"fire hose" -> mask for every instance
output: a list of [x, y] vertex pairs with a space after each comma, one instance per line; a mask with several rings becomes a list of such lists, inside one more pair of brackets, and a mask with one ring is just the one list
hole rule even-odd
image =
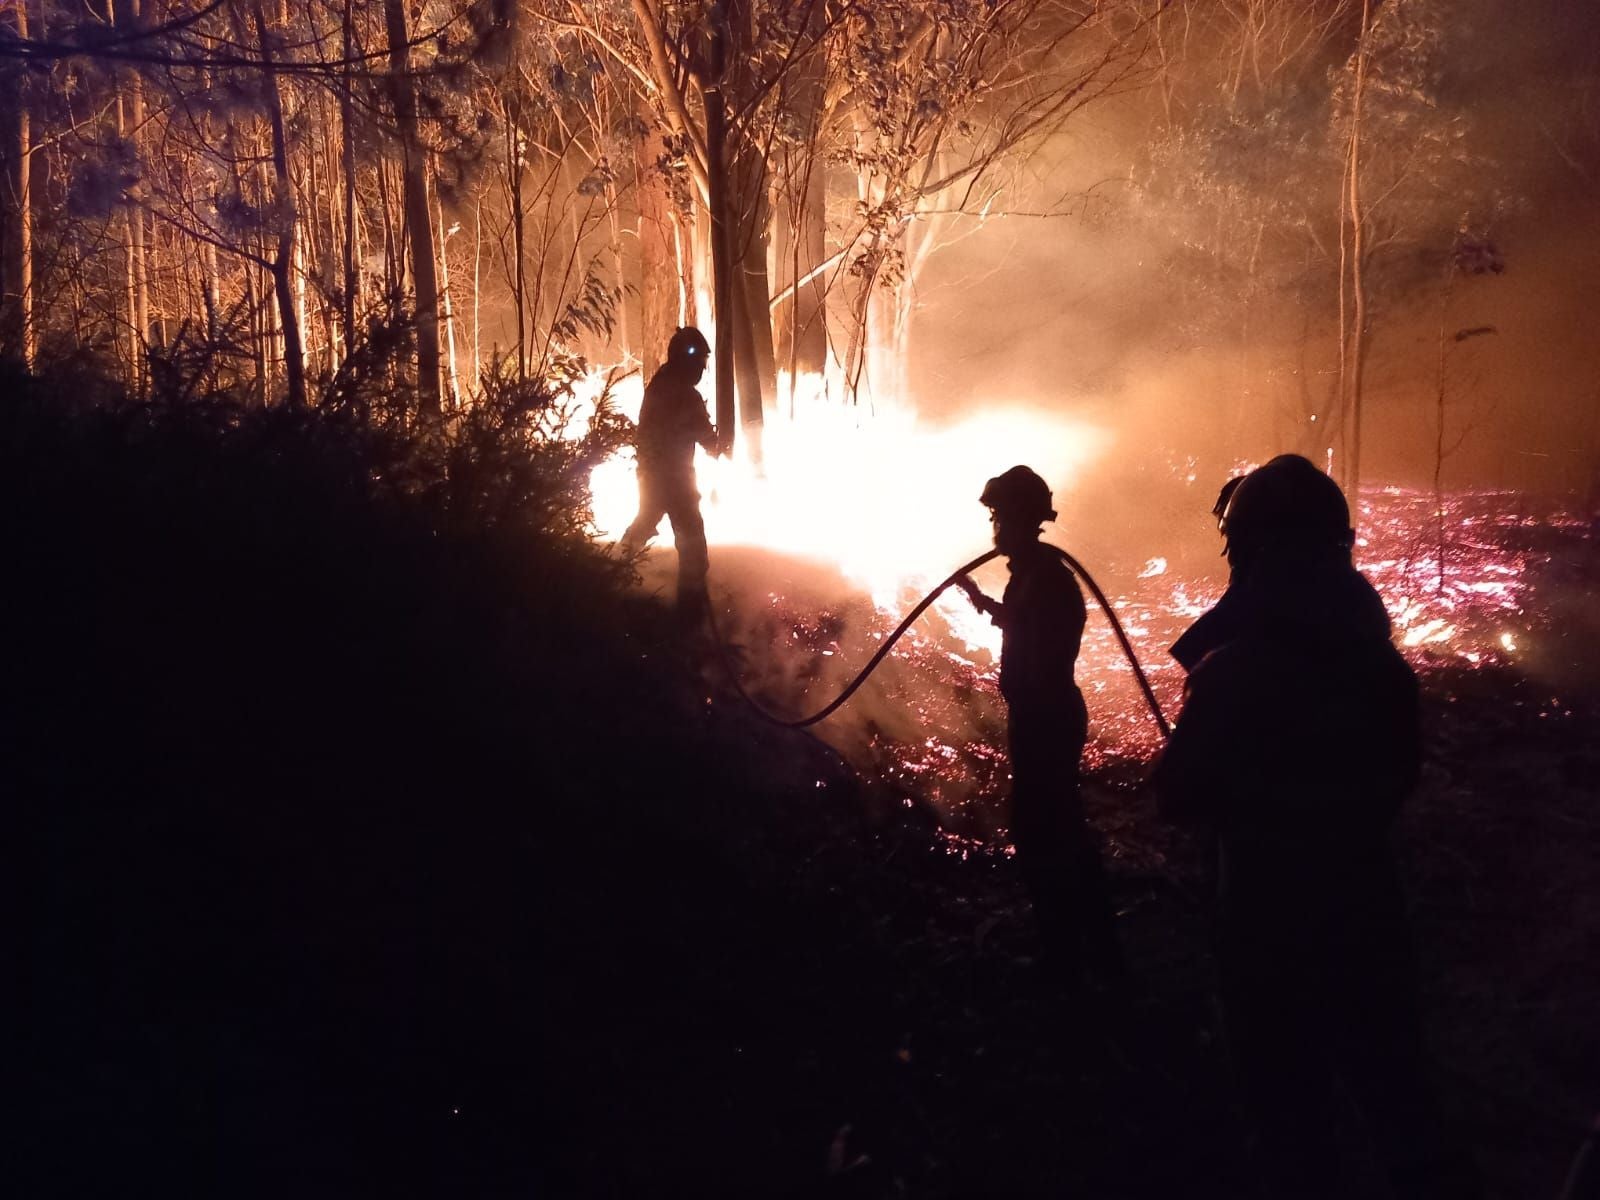
[[[714, 608], [707, 606], [714, 643], [717, 647], [727, 674], [740, 696], [763, 718], [784, 728], [804, 728], [822, 721], [845, 704], [873, 672], [897, 642], [939, 595], [965, 575], [998, 556], [1001, 551], [989, 550], [955, 570], [922, 598], [882, 644], [874, 655], [837, 697], [817, 712], [799, 719], [785, 718], [768, 710], [744, 688], [735, 665], [729, 661], [725, 645], [717, 628]], [[1147, 705], [1164, 739], [1170, 736], [1170, 726], [1128, 638], [1107, 597], [1085, 567], [1071, 555], [1055, 546], [1049, 546], [1086, 585], [1103, 611], [1132, 670]]]

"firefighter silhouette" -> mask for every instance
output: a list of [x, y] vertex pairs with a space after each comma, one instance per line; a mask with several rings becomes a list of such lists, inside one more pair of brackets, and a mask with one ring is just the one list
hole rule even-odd
[[640, 498], [638, 514], [620, 541], [625, 548], [638, 548], [655, 536], [663, 515], [670, 520], [679, 558], [677, 600], [680, 613], [688, 618], [696, 615], [705, 607], [708, 554], [694, 467], [694, 453], [697, 443], [714, 454], [720, 445], [697, 385], [706, 370], [710, 347], [701, 332], [692, 326], [678, 329], [669, 341], [666, 361], [653, 375], [644, 391], [637, 431], [637, 472]]
[[979, 500], [991, 509], [995, 547], [1008, 559], [1011, 577], [999, 602], [986, 596], [968, 576], [957, 580], [974, 605], [1002, 629], [1000, 689], [1007, 704], [1009, 745], [1012, 764], [1011, 829], [1019, 865], [1047, 960], [1067, 975], [1076, 976], [1087, 966], [1113, 978], [1122, 974], [1123, 960], [1115, 933], [1103, 863], [1084, 819], [1079, 793], [1079, 761], [1087, 736], [1087, 711], [1073, 675], [1087, 615], [1082, 592], [1062, 558], [1038, 539], [1042, 522], [1056, 518], [1047, 484], [1029, 468], [1019, 465], [988, 481]]
[[1224, 492], [1219, 519], [1233, 575], [1227, 596], [1193, 630], [1181, 658], [1190, 666], [1186, 703], [1153, 781], [1165, 815], [1214, 833], [1219, 853], [1217, 955], [1225, 1023], [1236, 1067], [1261, 1135], [1262, 1164], [1272, 1196], [1310, 1198], [1348, 1195], [1337, 1136], [1341, 1088], [1356, 1101], [1398, 1197], [1467, 1196], [1475, 1192], [1446, 1146], [1426, 1079], [1402, 893], [1386, 836], [1393, 817], [1418, 777], [1421, 752], [1416, 678], [1394, 647], [1382, 599], [1352, 564], [1349, 508], [1337, 485], [1305, 458], [1276, 457]]

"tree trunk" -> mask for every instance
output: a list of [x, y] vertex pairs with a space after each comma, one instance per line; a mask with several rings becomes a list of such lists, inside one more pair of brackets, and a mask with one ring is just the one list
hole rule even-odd
[[[736, 277], [735, 309], [740, 328], [735, 332], [738, 343], [748, 340], [749, 350], [738, 373], [741, 422], [751, 429], [762, 424], [776, 391], [776, 362], [772, 329], [768, 264], [770, 209], [765, 159], [759, 147], [744, 145], [737, 164], [738, 210], [730, 224], [737, 232], [734, 258]], [[759, 462], [759, 449], [752, 447], [752, 459]]]
[[724, 104], [720, 81], [704, 88], [703, 93], [706, 114], [707, 168], [709, 179], [709, 206], [710, 252], [713, 270], [713, 304], [715, 319], [715, 412], [722, 453], [731, 454], [735, 439], [735, 354], [734, 333], [737, 321], [734, 294], [734, 276], [729, 234], [727, 170], [724, 151], [726, 139]]
[[435, 192], [434, 199], [438, 240], [442, 310], [446, 347], [446, 398], [454, 409], [459, 403], [460, 389], [458, 372], [454, 318], [450, 285], [448, 253], [448, 231], [445, 224], [442, 200]]
[[474, 202], [474, 235], [472, 297], [471, 342], [472, 367], [471, 384], [473, 388], [481, 387], [482, 375], [481, 334], [480, 312], [482, 235], [481, 224], [481, 198]]
[[[34, 358], [32, 243], [31, 124], [25, 96], [24, 74], [20, 63], [9, 64], [3, 89], [0, 93], [4, 100], [4, 196], [0, 216], [4, 229], [3, 245], [0, 249], [0, 353], [18, 358], [31, 369]], [[11, 7], [12, 27], [19, 40], [29, 37], [26, 3], [20, 0]]]
[[1362, 18], [1352, 96], [1352, 115], [1346, 175], [1346, 203], [1349, 226], [1349, 269], [1351, 304], [1345, 402], [1347, 438], [1345, 489], [1351, 502], [1353, 520], [1358, 518], [1357, 504], [1361, 475], [1361, 466], [1364, 370], [1367, 341], [1367, 298], [1365, 272], [1365, 214], [1360, 186], [1361, 147], [1364, 93], [1370, 54], [1371, 0], [1363, 0]]
[[[758, 338], [759, 327], [768, 320], [764, 303], [755, 312], [751, 294], [754, 289], [750, 276], [739, 270], [732, 282], [732, 309], [730, 321], [732, 326], [734, 373], [737, 384], [739, 419], [748, 443], [750, 460], [759, 470], [762, 465], [762, 435], [764, 422], [763, 385]], [[719, 318], [718, 331], [724, 323]]]
[[257, 291], [257, 268], [253, 261], [246, 264], [243, 274], [247, 309], [250, 323], [252, 364], [254, 371], [254, 400], [257, 407], [265, 408], [269, 392], [268, 377], [267, 340], [268, 335], [262, 316], [264, 305]]
[[[826, 256], [826, 210], [825, 173], [818, 141], [824, 99], [823, 56], [812, 51], [796, 69], [787, 107], [803, 130], [803, 144], [784, 149], [781, 171], [783, 203], [776, 206], [776, 285], [780, 294], [787, 293], [774, 312], [776, 366], [789, 372], [791, 390], [801, 372], [820, 374], [826, 370], [827, 342], [824, 281], [819, 273], [797, 289], [796, 281], [814, 272]], [[820, 38], [825, 14], [823, 5], [815, 3], [810, 10], [809, 37]]]
[[[731, 176], [723, 211], [733, 273], [734, 350], [740, 421], [750, 437], [750, 458], [759, 470], [762, 460], [760, 436], [766, 409], [775, 390], [776, 367], [772, 334], [768, 264], [770, 208], [765, 147], [752, 140], [748, 128], [738, 128], [732, 145], [723, 147], [724, 160]], [[753, 89], [749, 56], [754, 47], [753, 11], [749, 0], [727, 0], [727, 61], [736, 96], [743, 97]]]
[[1435, 509], [1436, 561], [1436, 576], [1440, 596], [1444, 595], [1447, 546], [1443, 489], [1443, 468], [1446, 455], [1445, 439], [1447, 408], [1447, 350], [1449, 342], [1447, 336], [1449, 307], [1456, 274], [1453, 258], [1447, 261], [1444, 281], [1441, 288], [1436, 350], [1435, 441], [1432, 479]]
[[[137, 204], [128, 207], [130, 313], [137, 350], [137, 380], [141, 392], [148, 385], [148, 379], [145, 352], [150, 340], [149, 288], [145, 213]], [[128, 137], [134, 145], [136, 160], [142, 138], [145, 113], [141, 74], [135, 69], [128, 74], [127, 93]], [[140, 0], [125, 0], [125, 23], [136, 28], [141, 14]]]
[[[143, 351], [138, 318], [139, 304], [137, 282], [138, 275], [134, 245], [134, 207], [131, 203], [122, 205], [124, 225], [123, 249], [124, 261], [123, 295], [125, 307], [126, 337], [126, 379], [131, 392], [142, 392]], [[133, 136], [130, 118], [130, 101], [120, 73], [113, 71], [115, 123], [119, 141]], [[105, 0], [108, 23], [113, 29], [120, 25], [117, 0]]]
[[397, 259], [399, 252], [394, 227], [392, 202], [389, 184], [389, 174], [381, 158], [375, 165], [374, 174], [378, 195], [378, 211], [382, 225], [383, 263], [383, 288], [386, 297], [393, 296], [399, 287]]
[[346, 357], [352, 353], [357, 341], [356, 317], [359, 286], [357, 268], [356, 164], [353, 68], [356, 49], [354, 29], [353, 0], [345, 0], [343, 14], [343, 51], [347, 64], [342, 73], [339, 93], [343, 184], [343, 226], [341, 315]]
[[[783, 214], [775, 221], [777, 237], [777, 291], [787, 296], [778, 303], [774, 316], [775, 352], [778, 368], [789, 371], [792, 379], [802, 373], [824, 373], [827, 360], [826, 287], [823, 275], [815, 270], [826, 258], [825, 194], [821, 164], [807, 160], [791, 178], [791, 185], [799, 189], [799, 195], [788, 198]], [[794, 282], [809, 275], [811, 279], [797, 287]]]
[[[640, 268], [640, 314], [639, 355], [646, 380], [660, 366], [667, 343], [678, 321], [681, 307], [678, 256], [676, 252], [673, 201], [662, 163], [667, 146], [661, 131], [652, 125], [644, 138], [635, 142], [635, 191], [638, 220], [637, 236]], [[648, 114], [640, 113], [640, 121], [648, 122]]]
[[201, 269], [203, 273], [203, 304], [205, 312], [207, 338], [208, 342], [215, 342], [220, 333], [221, 302], [218, 277], [220, 268], [217, 249], [212, 241], [204, 241], [201, 248], [202, 256]]
[[273, 179], [273, 211], [277, 227], [275, 252], [271, 268], [282, 336], [287, 388], [287, 403], [292, 410], [304, 407], [306, 399], [301, 325], [292, 283], [297, 215], [293, 185], [289, 172], [284, 114], [277, 73], [273, 66], [273, 54], [261, 5], [257, 3], [253, 13], [261, 58], [265, 66], [262, 97], [268, 113], [271, 136]]
[[416, 85], [409, 73], [410, 52], [404, 0], [384, 0], [389, 49], [390, 83], [402, 150], [404, 211], [410, 244], [416, 304], [417, 374], [419, 413], [426, 422], [439, 419], [441, 412], [437, 269], [427, 195], [426, 158], [416, 140]]
[[523, 190], [524, 165], [522, 161], [523, 146], [520, 123], [520, 105], [514, 93], [507, 115], [508, 160], [508, 183], [511, 201], [511, 218], [513, 239], [512, 288], [515, 302], [517, 378], [525, 380], [528, 360], [527, 347], [527, 299], [525, 254], [526, 212]]

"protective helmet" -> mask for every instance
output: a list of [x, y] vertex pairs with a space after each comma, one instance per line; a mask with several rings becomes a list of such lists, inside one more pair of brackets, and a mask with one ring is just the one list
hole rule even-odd
[[1351, 549], [1354, 537], [1348, 505], [1336, 482], [1302, 456], [1290, 454], [1277, 457], [1243, 477], [1226, 495], [1220, 497], [1219, 527], [1227, 541], [1227, 554], [1234, 565], [1261, 552], [1277, 549], [1310, 550], [1321, 548]]
[[708, 363], [710, 348], [703, 334], [694, 326], [678, 328], [669, 341], [667, 348], [667, 361], [672, 364], [696, 364], [703, 367]]
[[1018, 465], [989, 480], [980, 497], [980, 501], [1000, 517], [1034, 525], [1053, 519], [1058, 515], [1051, 505], [1051, 492], [1041, 477], [1026, 466]]

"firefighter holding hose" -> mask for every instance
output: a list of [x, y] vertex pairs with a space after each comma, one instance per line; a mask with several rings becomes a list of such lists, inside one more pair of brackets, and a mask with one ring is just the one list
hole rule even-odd
[[714, 454], [721, 448], [718, 434], [711, 424], [705, 401], [696, 387], [706, 369], [710, 348], [701, 331], [691, 326], [678, 329], [669, 340], [666, 362], [654, 373], [645, 390], [637, 430], [637, 467], [640, 501], [638, 514], [621, 539], [623, 549], [638, 549], [655, 536], [663, 515], [671, 521], [679, 559], [677, 602], [680, 616], [687, 622], [695, 620], [706, 607], [708, 554], [694, 466], [694, 452], [697, 444]]
[[1087, 738], [1087, 710], [1073, 675], [1086, 620], [1086, 604], [1076, 580], [1060, 556], [1040, 540], [1041, 524], [1056, 517], [1047, 483], [1027, 466], [1017, 466], [988, 481], [979, 500], [990, 509], [995, 548], [1007, 558], [1011, 577], [1000, 601], [987, 597], [968, 575], [956, 579], [974, 605], [1003, 630], [999, 688], [1007, 704], [1009, 745], [1012, 763], [1011, 832], [1046, 960], [1068, 977], [1080, 976], [1086, 967], [1114, 980], [1124, 974], [1103, 865], [1084, 817], [1079, 795], [1079, 760]]

